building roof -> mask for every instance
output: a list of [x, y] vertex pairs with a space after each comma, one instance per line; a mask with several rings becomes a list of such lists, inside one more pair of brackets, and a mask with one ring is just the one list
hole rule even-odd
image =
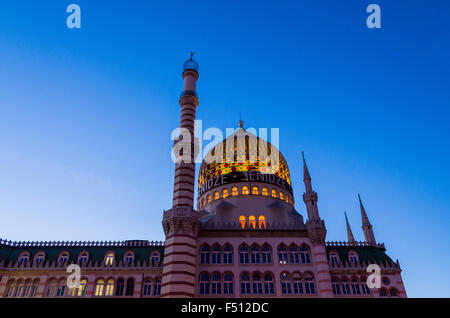
[[339, 255], [340, 260], [343, 262], [349, 261], [348, 254], [349, 251], [355, 251], [358, 255], [360, 262], [372, 263], [377, 262], [384, 262], [393, 263], [393, 260], [385, 253], [386, 249], [381, 245], [374, 246], [370, 246], [362, 244], [356, 242], [354, 245], [350, 245], [336, 244], [333, 245], [329, 243], [326, 245], [326, 249], [328, 258], [330, 257], [329, 252], [332, 251], [336, 251]]

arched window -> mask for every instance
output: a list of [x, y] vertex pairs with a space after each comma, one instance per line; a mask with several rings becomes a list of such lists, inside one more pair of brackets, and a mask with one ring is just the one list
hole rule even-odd
[[265, 228], [266, 228], [266, 222], [265, 217], [264, 215], [260, 215], [259, 218], [259, 227], [260, 229]]
[[18, 259], [18, 265], [26, 265], [28, 263], [30, 255], [28, 252], [25, 252], [21, 254]]
[[274, 189], [272, 189], [272, 197], [276, 198], [277, 196], [277, 191]]
[[338, 253], [333, 252], [331, 253], [330, 254], [330, 260], [332, 265], [336, 265], [339, 264], [339, 258], [337, 254]]
[[345, 295], [349, 295], [350, 293], [350, 288], [349, 283], [347, 278], [343, 278], [342, 280], [341, 278], [342, 294]]
[[45, 256], [44, 252], [41, 252], [37, 253], [34, 257], [34, 262], [36, 266], [40, 266], [44, 262]]
[[251, 249], [251, 263], [254, 264], [260, 264], [260, 250], [258, 246], [257, 245], [253, 245]]
[[371, 294], [370, 293], [370, 290], [367, 284], [367, 279], [364, 277], [362, 277], [361, 280], [362, 294], [367, 295]]
[[133, 296], [134, 290], [134, 280], [133, 278], [129, 278], [127, 281], [126, 285], [125, 296]]
[[246, 186], [242, 186], [241, 190], [242, 188], [242, 194], [244, 195], [248, 195], [249, 193], [249, 188]]
[[232, 295], [233, 293], [233, 276], [229, 273], [225, 273], [224, 278], [224, 294], [227, 295]]
[[29, 279], [25, 281], [24, 289], [23, 294], [22, 296], [25, 297], [29, 297], [30, 293], [31, 286], [32, 282], [31, 279]]
[[109, 252], [106, 254], [105, 261], [105, 265], [108, 266], [112, 266], [112, 265], [114, 261], [114, 254], [113, 252]]
[[115, 295], [118, 296], [123, 296], [124, 288], [124, 280], [123, 278], [119, 278], [117, 281], [117, 283]]
[[259, 188], [257, 186], [253, 186], [252, 189], [252, 194], [255, 195], [259, 195]]
[[48, 283], [47, 285], [47, 289], [45, 295], [47, 297], [54, 297], [55, 293], [56, 285], [57, 282], [56, 279], [51, 279]]
[[210, 264], [210, 250], [208, 246], [207, 245], [203, 245], [201, 249], [201, 259], [200, 263], [203, 264]]
[[380, 297], [387, 297], [387, 290], [385, 288], [381, 288], [380, 291]]
[[212, 251], [212, 264], [221, 264], [221, 251], [220, 246], [216, 244], [216, 245], [213, 246]]
[[104, 280], [100, 278], [100, 279], [97, 280], [95, 291], [95, 296], [103, 296], [104, 282]]
[[298, 249], [295, 245], [291, 245], [289, 249], [290, 261], [290, 263], [294, 264], [298, 264], [299, 262], [299, 256]]
[[86, 287], [87, 285], [87, 281], [86, 279], [82, 279], [80, 282], [80, 286], [78, 290], [78, 295], [79, 297], [84, 296], [85, 296]]
[[151, 258], [151, 263], [152, 267], [159, 267], [160, 265], [160, 254], [157, 252], [153, 252]]
[[105, 296], [112, 296], [114, 291], [114, 279], [110, 278], [107, 282]]
[[272, 263], [271, 254], [271, 248], [266, 244], [264, 244], [262, 250], [262, 263], [265, 264], [270, 264]]
[[151, 279], [147, 279], [144, 281], [143, 290], [143, 295], [145, 296], [149, 296], [151, 295], [151, 291], [152, 281]]
[[241, 276], [241, 294], [244, 295], [248, 295], [251, 293], [250, 288], [250, 278], [249, 274], [245, 272]]
[[220, 197], [219, 192], [217, 191], [215, 191], [213, 195], [214, 199], [214, 200], [218, 200]]
[[306, 294], [314, 294], [316, 293], [315, 289], [314, 278], [312, 274], [310, 273], [306, 273], [304, 276], [304, 282]]
[[293, 276], [293, 286], [294, 294], [302, 294], [304, 293], [302, 280], [300, 274], [298, 273], [294, 273]]
[[200, 295], [209, 295], [210, 293], [210, 278], [208, 273], [202, 273], [200, 277]]
[[284, 193], [282, 192], [280, 192], [279, 196], [281, 200], [284, 200]]
[[15, 289], [15, 280], [9, 280], [6, 287], [5, 297], [12, 297]]
[[253, 273], [253, 294], [260, 295], [263, 293], [262, 283], [261, 274], [257, 272]]
[[236, 187], [232, 187], [232, 196], [237, 196], [238, 194], [238, 188]]
[[246, 217], [242, 215], [239, 217], [239, 222], [243, 230], [245, 228], [246, 222]]
[[287, 273], [282, 273], [281, 276], [281, 280], [282, 294], [287, 295], [288, 295], [292, 294], [291, 281], [290, 275]]
[[229, 196], [228, 191], [228, 189], [224, 188], [222, 191], [222, 196], [223, 198], [227, 198]]
[[63, 252], [59, 255], [58, 260], [58, 264], [62, 266], [66, 265], [68, 261], [69, 257], [69, 253], [67, 252]]
[[219, 295], [222, 293], [221, 282], [221, 277], [220, 273], [214, 273], [212, 277], [212, 287], [211, 289], [212, 295]]
[[223, 250], [223, 263], [226, 264], [232, 264], [233, 262], [232, 247], [230, 245], [226, 245]]
[[207, 203], [210, 203], [211, 201], [211, 196], [209, 193], [207, 196]]
[[131, 252], [127, 252], [125, 255], [124, 260], [125, 264], [130, 265], [133, 263], [134, 259], [134, 254]]
[[276, 292], [274, 292], [274, 288], [273, 275], [270, 273], [266, 273], [264, 276], [264, 293], [268, 295], [272, 295]]
[[269, 195], [268, 188], [267, 187], [263, 187], [262, 190], [262, 195], [264, 196], [268, 196]]
[[37, 293], [37, 291], [39, 284], [40, 279], [39, 281], [39, 279], [35, 279], [33, 282], [31, 290], [31, 294], [30, 295], [31, 297], [35, 297]]
[[86, 252], [82, 252], [81, 254], [80, 252], [78, 259], [78, 263], [81, 265], [87, 265], [88, 261], [88, 253]]
[[240, 264], [249, 264], [249, 251], [247, 246], [243, 245], [244, 246], [241, 246], [239, 251], [240, 253]]
[[205, 205], [205, 198], [202, 198], [201, 203], [201, 207], [204, 207]]
[[16, 290], [14, 294], [14, 297], [21, 297], [23, 290], [23, 280], [21, 279], [19, 279], [16, 285]]
[[249, 218], [249, 227], [255, 229], [256, 227], [256, 219], [254, 215], [250, 215]]
[[393, 297], [398, 297], [399, 293], [398, 292], [395, 288], [391, 288], [390, 291], [390, 296]]
[[154, 287], [154, 296], [160, 296], [161, 292], [161, 280], [160, 278], [156, 278], [155, 280]]
[[301, 263], [304, 264], [310, 264], [311, 262], [310, 249], [304, 244], [303, 244], [300, 249], [301, 259]]
[[290, 202], [290, 198], [288, 194], [286, 194], [286, 202], [289, 203]]
[[337, 278], [333, 278], [331, 279], [333, 294], [336, 295], [340, 295], [341, 293], [339, 282]]
[[355, 278], [354, 277], [351, 281], [352, 287], [352, 291], [354, 295], [358, 295], [361, 294], [358, 280]]
[[278, 247], [278, 251], [279, 263], [282, 264], [286, 264], [288, 262], [288, 258], [287, 249], [285, 245], [281, 245]]
[[359, 263], [358, 262], [358, 257], [356, 253], [354, 252], [350, 252], [349, 255], [349, 259], [350, 263], [355, 264]]

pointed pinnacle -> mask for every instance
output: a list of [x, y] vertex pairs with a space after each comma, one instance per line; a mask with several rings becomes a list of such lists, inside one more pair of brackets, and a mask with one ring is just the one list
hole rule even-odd
[[344, 211], [346, 222], [347, 230], [348, 242], [351, 243], [355, 242], [355, 240], [350, 226], [348, 220], [346, 212]]
[[306, 180], [311, 180], [311, 178], [306, 162], [303, 150], [302, 152], [303, 164], [303, 178], [304, 182]]
[[370, 223], [366, 212], [363, 204], [359, 192], [358, 195], [360, 206], [362, 221], [363, 225], [370, 225]]

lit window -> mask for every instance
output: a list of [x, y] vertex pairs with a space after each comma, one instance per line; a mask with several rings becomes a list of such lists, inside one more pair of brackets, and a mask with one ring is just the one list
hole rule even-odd
[[284, 200], [284, 193], [282, 192], [280, 192], [280, 199], [283, 200]]
[[289, 199], [290, 201], [289, 196], [289, 195], [286, 195], [286, 202], [289, 203]]
[[250, 215], [249, 218], [249, 226], [253, 228], [254, 230], [256, 227], [256, 219], [254, 215]]
[[260, 217], [259, 215], [259, 228], [266, 228], [266, 225], [265, 216], [261, 215]]
[[232, 196], [237, 196], [238, 194], [238, 188], [236, 187], [232, 187]]
[[243, 186], [242, 189], [242, 194], [244, 195], [248, 195], [249, 194], [249, 190], [247, 186]]
[[96, 286], [95, 292], [95, 296], [103, 296], [104, 282], [104, 280], [102, 279], [98, 279]]
[[220, 196], [219, 197], [219, 192], [217, 191], [215, 191], [213, 195], [214, 196], [214, 200], [218, 200]]
[[276, 198], [277, 196], [277, 191], [274, 189], [272, 189], [272, 197]]
[[259, 188], [257, 186], [253, 186], [252, 189], [252, 194], [255, 195], [259, 195]]
[[222, 190], [222, 196], [223, 198], [227, 198], [229, 194], [228, 193], [228, 188], [227, 190], [226, 188]]
[[109, 279], [107, 282], [106, 291], [105, 296], [111, 296], [113, 295], [114, 287], [114, 279]]
[[80, 283], [80, 286], [78, 290], [78, 296], [84, 296], [85, 294], [85, 293], [87, 282], [85, 279], [82, 279]]
[[211, 201], [211, 196], [209, 193], [207, 196], [207, 203], [210, 203]]
[[105, 265], [109, 266], [113, 264], [114, 260], [114, 254], [113, 252], [109, 252], [106, 257], [105, 260]]
[[202, 207], [205, 206], [205, 198], [202, 198], [201, 205]]
[[244, 229], [246, 224], [246, 217], [242, 215], [239, 217], [239, 221], [241, 225], [242, 229]]
[[268, 196], [269, 192], [268, 194], [268, 189], [265, 187], [263, 187], [262, 190], [262, 195], [264, 196]]

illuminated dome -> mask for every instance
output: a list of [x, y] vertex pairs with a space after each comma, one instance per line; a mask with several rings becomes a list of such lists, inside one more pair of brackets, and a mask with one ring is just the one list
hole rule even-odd
[[212, 189], [229, 183], [250, 182], [256, 182], [272, 184], [283, 188], [292, 194], [291, 180], [287, 163], [282, 154], [278, 149], [266, 141], [243, 129], [240, 122], [241, 128], [211, 149], [205, 157], [200, 167], [198, 183], [199, 197]]

